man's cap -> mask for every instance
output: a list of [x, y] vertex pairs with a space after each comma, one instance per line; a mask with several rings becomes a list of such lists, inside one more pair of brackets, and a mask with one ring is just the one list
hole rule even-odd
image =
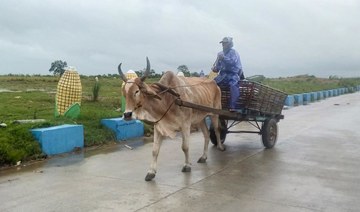
[[232, 42], [232, 38], [230, 37], [225, 37], [222, 39], [223, 40], [218, 43], [227, 43]]

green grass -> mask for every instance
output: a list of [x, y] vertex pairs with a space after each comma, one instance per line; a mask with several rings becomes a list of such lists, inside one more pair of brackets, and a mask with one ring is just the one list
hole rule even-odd
[[333, 79], [317, 78], [313, 76], [304, 75], [304, 76], [291, 77], [285, 78], [279, 78], [271, 79], [267, 78], [261, 81], [260, 82], [271, 87], [275, 88], [288, 94], [295, 94], [313, 92], [324, 90], [334, 89], [344, 87], [353, 87], [360, 84], [360, 78], [349, 78]]
[[41, 149], [38, 142], [35, 141], [33, 137], [29, 132], [30, 125], [26, 124], [22, 125], [17, 124], [13, 124], [6, 128], [0, 129], [0, 166], [16, 164], [19, 161], [26, 161], [41, 158], [45, 156], [41, 154]]
[[[82, 124], [84, 127], [84, 138], [85, 146], [99, 145], [115, 140], [114, 133], [100, 124], [101, 119], [106, 118], [119, 117], [123, 115], [117, 111], [121, 104], [121, 85], [122, 81], [118, 78], [100, 78], [101, 88], [98, 93], [98, 101], [93, 101], [93, 88], [95, 81], [95, 77], [81, 77], [83, 95], [80, 115], [77, 119], [73, 120], [66, 118], [54, 118], [55, 104], [55, 95], [59, 77], [51, 76], [0, 76], [0, 89], [10, 90], [15, 92], [0, 92], [0, 121], [5, 122], [9, 127], [0, 129], [0, 166], [13, 164], [20, 160], [27, 160], [40, 152], [34, 150], [30, 151], [22, 151], [29, 149], [27, 145], [38, 145], [30, 133], [31, 128], [54, 126], [64, 124]], [[45, 119], [46, 123], [36, 124], [24, 124], [18, 125], [12, 124], [14, 120], [22, 120], [25, 119]], [[22, 133], [14, 132], [17, 128], [22, 128]], [[17, 142], [20, 140], [24, 142]], [[26, 137], [22, 136], [26, 134]]]

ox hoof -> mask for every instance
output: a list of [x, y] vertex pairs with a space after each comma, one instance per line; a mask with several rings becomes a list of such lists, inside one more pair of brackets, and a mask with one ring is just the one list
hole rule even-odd
[[221, 151], [225, 151], [226, 150], [225, 146], [220, 146], [222, 147], [218, 146], [217, 148]]
[[182, 168], [182, 172], [191, 172], [191, 167], [189, 166], [185, 166]]
[[148, 173], [145, 178], [145, 181], [151, 181], [154, 177], [155, 179], [155, 173]]
[[205, 163], [206, 162], [206, 158], [201, 158], [203, 157], [199, 158], [200, 159], [196, 162], [201, 163]]

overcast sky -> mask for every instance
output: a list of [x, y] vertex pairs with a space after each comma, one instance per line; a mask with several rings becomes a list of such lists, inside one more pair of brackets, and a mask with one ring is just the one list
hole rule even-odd
[[145, 57], [149, 57], [153, 69], [158, 73], [169, 70], [176, 71], [178, 66], [186, 64], [191, 72], [203, 70], [208, 73], [216, 58], [217, 51], [221, 51], [220, 40], [226, 35], [234, 38], [234, 48], [239, 52], [246, 77], [259, 74], [269, 77], [282, 77], [308, 74], [323, 77], [334, 75], [345, 77], [360, 77], [360, 1], [356, 0], [230, 0], [226, 1], [204, 0], [77, 0], [0, 0], [0, 74], [48, 74], [51, 63], [56, 60], [66, 61], [70, 66], [75, 66], [80, 74], [91, 75], [117, 73], [117, 65], [122, 62], [124, 71], [132, 69], [137, 71], [145, 67]]

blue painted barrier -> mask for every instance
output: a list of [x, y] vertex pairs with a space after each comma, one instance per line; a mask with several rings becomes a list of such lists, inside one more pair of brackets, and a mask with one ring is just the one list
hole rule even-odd
[[322, 91], [324, 100], [325, 99], [328, 98], [328, 92], [327, 91]]
[[338, 96], [338, 89], [334, 89], [332, 90], [333, 92], [333, 96]]
[[299, 105], [303, 105], [303, 94], [295, 94], [294, 97], [294, 101], [295, 99], [294, 104], [295, 106]]
[[310, 93], [304, 93], [302, 94], [303, 96], [303, 104], [305, 105], [311, 102], [311, 97]]
[[288, 106], [294, 106], [294, 104], [295, 100], [293, 95], [288, 95], [285, 101], [285, 105]]
[[327, 93], [328, 91], [328, 97], [332, 97], [333, 95], [333, 94], [332, 90], [328, 90]]
[[310, 98], [311, 102], [313, 102], [318, 100], [317, 95], [317, 93], [315, 92], [311, 92], [310, 94]]
[[323, 92], [322, 91], [318, 91], [317, 94], [317, 100], [321, 100], [325, 97], [323, 97]]
[[311, 102], [312, 102], [328, 98], [329, 97], [337, 96], [349, 93], [360, 91], [360, 84], [359, 86], [349, 87], [340, 88], [328, 90], [324, 90], [315, 92], [305, 93], [300, 94], [288, 95], [285, 101], [285, 105], [288, 106], [292, 106], [305, 105]]
[[144, 134], [144, 126], [142, 122], [138, 120], [132, 120], [126, 121], [122, 119], [124, 118], [113, 118], [109, 119], [102, 119], [100, 123], [112, 130], [116, 135], [116, 137], [117, 141], [126, 140], [131, 138], [142, 137]]
[[70, 152], [74, 150], [74, 148], [84, 148], [84, 133], [82, 125], [61, 125], [52, 127], [32, 129], [31, 131], [36, 140], [39, 142], [43, 152], [48, 155], [52, 155]]

